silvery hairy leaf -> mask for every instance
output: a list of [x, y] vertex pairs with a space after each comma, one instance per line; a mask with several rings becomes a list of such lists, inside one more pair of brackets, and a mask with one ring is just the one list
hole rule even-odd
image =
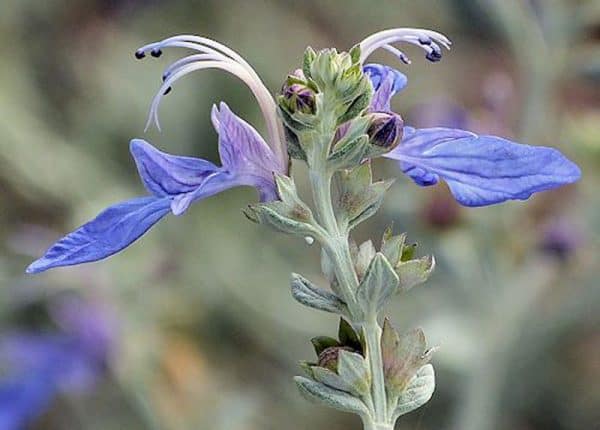
[[369, 391], [371, 384], [371, 376], [368, 364], [363, 356], [359, 354], [343, 350], [339, 352], [337, 372], [342, 380], [353, 390], [352, 392], [364, 395]]
[[334, 408], [335, 409], [347, 412], [352, 412], [362, 416], [367, 416], [369, 411], [365, 404], [358, 398], [346, 392], [331, 388], [321, 383], [297, 375], [294, 379], [302, 395], [311, 401]]
[[407, 387], [399, 396], [397, 405], [394, 411], [393, 418], [394, 422], [399, 417], [412, 411], [422, 406], [429, 401], [432, 396], [435, 389], [435, 378], [434, 369], [431, 364], [427, 364], [419, 369], [414, 377], [412, 378]]
[[355, 396], [359, 396], [360, 394], [353, 386], [346, 381], [339, 375], [335, 372], [327, 368], [316, 366], [312, 368], [313, 379], [331, 388], [349, 393]]
[[346, 314], [347, 312], [346, 304], [336, 295], [332, 293], [317, 287], [308, 280], [300, 275], [295, 273], [293, 273], [291, 277], [291, 288], [293, 297], [300, 303], [309, 307], [327, 312], [339, 314]]
[[388, 298], [397, 291], [399, 281], [398, 276], [383, 254], [377, 253], [372, 260], [366, 273], [357, 290], [357, 297], [366, 315], [376, 315], [383, 306]]
[[301, 200], [297, 194], [296, 188], [292, 178], [282, 175], [276, 175], [278, 193], [280, 200], [265, 203], [261, 203], [249, 206], [245, 213], [248, 218], [255, 222], [267, 225], [279, 231], [286, 233], [304, 236], [313, 236], [318, 235], [318, 233], [312, 212], [308, 206]]
[[422, 258], [408, 261], [400, 262], [396, 268], [396, 271], [400, 280], [400, 287], [401, 291], [407, 291], [413, 287], [426, 281], [433, 271], [435, 267], [435, 260], [433, 256], [427, 256]]

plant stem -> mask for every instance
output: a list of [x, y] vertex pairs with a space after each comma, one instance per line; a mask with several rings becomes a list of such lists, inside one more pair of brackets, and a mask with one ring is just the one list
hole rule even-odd
[[375, 315], [368, 319], [364, 326], [365, 339], [367, 344], [368, 358], [372, 376], [371, 396], [372, 395], [375, 411], [375, 418], [380, 422], [387, 422], [387, 401], [384, 380], [381, 346], [381, 337], [382, 331], [378, 323]]
[[373, 420], [367, 418], [363, 422], [365, 430], [393, 430], [393, 424], [388, 424], [387, 403], [384, 381], [382, 357], [380, 340], [382, 331], [377, 321], [377, 315], [369, 315], [366, 320], [356, 300], [355, 293], [359, 283], [350, 252], [348, 232], [340, 229], [336, 219], [331, 196], [331, 183], [332, 175], [319, 166], [318, 160], [314, 160], [309, 173], [316, 210], [319, 221], [328, 233], [328, 239], [326, 245], [326, 251], [331, 259], [334, 267], [339, 286], [350, 311], [352, 323], [355, 327], [363, 326], [367, 350], [367, 357], [372, 377], [371, 392]]

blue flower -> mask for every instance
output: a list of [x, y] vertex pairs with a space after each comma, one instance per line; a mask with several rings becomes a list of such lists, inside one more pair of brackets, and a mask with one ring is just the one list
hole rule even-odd
[[170, 155], [160, 151], [140, 138], [132, 140], [130, 148], [144, 186], [151, 195], [132, 199], [114, 205], [101, 212], [97, 217], [61, 239], [48, 249], [44, 256], [31, 264], [27, 269], [27, 273], [39, 273], [51, 268], [96, 261], [117, 253], [132, 243], [170, 212], [176, 215], [182, 215], [192, 203], [237, 186], [251, 186], [257, 188], [262, 202], [277, 199], [274, 172], [283, 173], [275, 154], [253, 127], [234, 114], [224, 102], [214, 107], [212, 113], [213, 124], [219, 135], [218, 147], [222, 165], [218, 166], [206, 160], [196, 158]]
[[[477, 134], [459, 129], [447, 128], [422, 128], [404, 127], [403, 137], [400, 144], [384, 156], [398, 161], [403, 172], [420, 186], [435, 185], [441, 178], [447, 183], [454, 197], [460, 204], [473, 207], [494, 204], [509, 200], [524, 200], [536, 192], [547, 190], [577, 181], [581, 175], [580, 169], [557, 150], [552, 148], [519, 144], [500, 137]], [[393, 29], [374, 34], [361, 42], [361, 57], [363, 61], [378, 48], [388, 49], [404, 62], [408, 62], [407, 56], [389, 44], [401, 42], [412, 43], [424, 49], [429, 60], [438, 61], [441, 57], [441, 45], [449, 47], [450, 41], [441, 34], [425, 30], [407, 29]], [[390, 67], [377, 64], [363, 65], [364, 72], [371, 80], [374, 90], [370, 111], [390, 111], [391, 98], [405, 87], [407, 81], [405, 75]]]
[[78, 300], [60, 302], [55, 308], [54, 320], [62, 329], [57, 332], [45, 333], [26, 331], [6, 333], [0, 338], [0, 359], [3, 365], [3, 373], [0, 379], [0, 428], [4, 430], [19, 430], [24, 428], [46, 410], [55, 396], [60, 392], [70, 392], [86, 390], [91, 388], [104, 371], [114, 342], [114, 328], [108, 315], [103, 309]]

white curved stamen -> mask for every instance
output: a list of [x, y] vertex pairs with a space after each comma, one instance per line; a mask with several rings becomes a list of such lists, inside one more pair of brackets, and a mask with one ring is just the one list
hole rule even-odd
[[411, 61], [407, 55], [402, 51], [389, 44], [384, 44], [386, 45], [382, 45], [382, 48], [390, 52], [401, 61], [406, 64], [409, 65], [411, 64]]
[[159, 52], [164, 48], [173, 47], [188, 48], [202, 53], [200, 54], [187, 56], [171, 64], [163, 73], [164, 82], [152, 102], [146, 129], [153, 121], [159, 129], [158, 114], [158, 107], [164, 94], [176, 80], [193, 71], [214, 68], [224, 70], [238, 77], [250, 88], [258, 103], [266, 123], [270, 146], [284, 168], [287, 164], [287, 157], [283, 130], [278, 120], [275, 101], [258, 75], [254, 70], [241, 56], [231, 49], [213, 40], [194, 35], [183, 35], [172, 37], [159, 42], [148, 44], [135, 51], [140, 53], [153, 52]]
[[380, 48], [389, 49], [385, 46], [394, 43], [404, 42], [417, 45], [424, 49], [429, 54], [440, 49], [436, 42], [448, 49], [450, 48], [451, 42], [447, 37], [440, 33], [430, 30], [410, 28], [398, 28], [394, 29], [384, 30], [376, 33], [366, 38], [360, 43], [361, 53], [361, 63], [364, 63], [367, 58], [376, 50]]
[[181, 67], [195, 62], [208, 61], [222, 61], [223, 57], [218, 55], [205, 53], [203, 54], [196, 54], [187, 56], [180, 59], [172, 63], [164, 70], [163, 75], [163, 79], [165, 80], [177, 69]]

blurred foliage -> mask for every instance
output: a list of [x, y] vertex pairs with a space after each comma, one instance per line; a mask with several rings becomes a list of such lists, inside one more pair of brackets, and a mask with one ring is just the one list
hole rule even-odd
[[[400, 420], [399, 429], [471, 429], [576, 430], [598, 426], [600, 400], [598, 354], [600, 350], [598, 268], [600, 221], [600, 64], [600, 3], [596, 0], [511, 0], [383, 1], [251, 0], [109, 0], [4, 0], [0, 6], [0, 137], [1, 334], [29, 327], [23, 313], [33, 317], [59, 294], [69, 290], [85, 300], [109, 303], [118, 322], [117, 345], [101, 381], [85, 393], [60, 393], [31, 429], [253, 429], [360, 428], [354, 418], [312, 406], [299, 397], [291, 380], [298, 359], [311, 357], [310, 337], [335, 331], [334, 317], [308, 313], [291, 299], [287, 283], [292, 270], [318, 280], [319, 250], [245, 221], [240, 209], [256, 198], [251, 190], [237, 189], [203, 202], [181, 218], [170, 217], [128, 250], [107, 261], [25, 277], [22, 269], [56, 239], [111, 203], [143, 192], [128, 152], [128, 139], [141, 135], [148, 106], [167, 60], [135, 62], [132, 52], [148, 41], [179, 33], [199, 33], [226, 43], [246, 57], [274, 92], [287, 73], [297, 67], [305, 46], [347, 48], [371, 32], [395, 26], [428, 27], [449, 34], [455, 46], [439, 65], [416, 58], [407, 70], [410, 86], [394, 102], [407, 124], [450, 125], [459, 118], [463, 127], [523, 139], [528, 143], [556, 146], [581, 165], [584, 175], [580, 184], [537, 196], [528, 202], [471, 210], [459, 208], [442, 185], [426, 190], [399, 179], [382, 212], [357, 232], [358, 240], [379, 236], [389, 222], [408, 232], [423, 254], [436, 254], [439, 265], [430, 283], [396, 302], [388, 312], [406, 328], [421, 324], [434, 344], [442, 346], [434, 361], [439, 374], [437, 391], [429, 405]], [[208, 118], [212, 103], [222, 100], [263, 131], [259, 112], [247, 90], [232, 78], [212, 71], [180, 82], [161, 107], [163, 133], [151, 130], [144, 136], [169, 152], [216, 158], [215, 134]], [[393, 162], [377, 162], [375, 171], [384, 178], [399, 175]], [[305, 173], [301, 167], [296, 172], [302, 184]]]

